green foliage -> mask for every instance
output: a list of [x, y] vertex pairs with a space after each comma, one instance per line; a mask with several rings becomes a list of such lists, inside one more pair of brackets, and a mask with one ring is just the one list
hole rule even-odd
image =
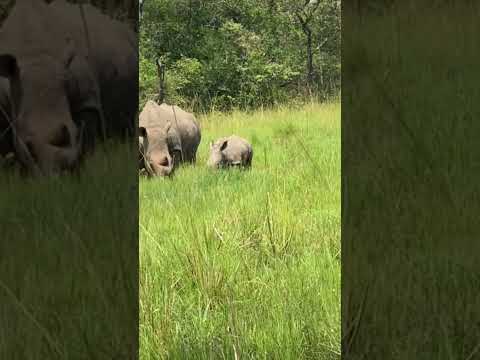
[[[307, 95], [320, 96], [329, 96], [337, 94], [340, 84], [340, 9], [336, 2], [322, 1], [315, 10], [299, 9], [289, 0], [270, 2], [212, 0], [207, 2], [179, 0], [146, 0], [144, 7], [140, 33], [140, 51], [142, 59], [153, 64], [161, 56], [166, 66], [166, 79], [167, 101], [198, 110], [227, 110], [233, 108], [253, 108], [284, 103], [294, 98], [303, 98]], [[306, 34], [296, 17], [292, 13], [309, 10], [312, 14], [307, 27], [311, 32], [313, 64], [313, 84], [307, 80], [307, 41]], [[155, 72], [141, 75], [140, 104], [155, 96], [158, 91], [158, 81]]]
[[139, 58], [139, 95], [139, 105], [141, 109], [143, 107], [147, 99], [153, 99], [158, 91], [157, 69], [154, 62], [148, 60], [141, 54]]
[[170, 80], [167, 84], [167, 94], [171, 94], [169, 98], [172, 102], [182, 106], [188, 106], [185, 101], [185, 99], [192, 99], [193, 102], [198, 98], [203, 95], [202, 93], [204, 86], [204, 77], [202, 65], [197, 59], [193, 59], [183, 57], [174, 63], [171, 71], [167, 72], [167, 75]]

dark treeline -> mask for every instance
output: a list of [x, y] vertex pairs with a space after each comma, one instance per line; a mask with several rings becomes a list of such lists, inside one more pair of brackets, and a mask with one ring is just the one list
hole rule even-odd
[[321, 99], [337, 95], [340, 88], [340, 2], [329, 0], [266, 0], [262, 1], [246, 0], [144, 0], [141, 5], [140, 36], [140, 107], [149, 99], [155, 98], [159, 90], [156, 61], [159, 57], [165, 66], [166, 101], [199, 111], [207, 111], [211, 109], [226, 110], [233, 108], [245, 109], [278, 104], [294, 100], [300, 100], [313, 97]]

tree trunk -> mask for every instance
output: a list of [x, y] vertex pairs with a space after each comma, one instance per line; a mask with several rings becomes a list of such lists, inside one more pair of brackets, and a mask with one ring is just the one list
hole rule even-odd
[[311, 93], [313, 82], [314, 84], [314, 77], [313, 54], [313, 38], [312, 31], [309, 25], [310, 19], [311, 21], [311, 17], [305, 17], [298, 11], [296, 15], [302, 27], [302, 30], [306, 37], [307, 44], [306, 53], [307, 57], [306, 70], [307, 85], [309, 93]]
[[314, 82], [314, 73], [313, 60], [312, 39], [312, 33], [310, 29], [306, 25], [305, 29], [306, 28], [305, 32], [307, 37], [307, 83], [309, 87], [310, 88], [311, 88]]
[[159, 59], [157, 59], [157, 72], [159, 80], [159, 93], [158, 98], [157, 100], [158, 104], [162, 104], [164, 102], [166, 94], [165, 93], [165, 68], [164, 64], [161, 63]]
[[139, 20], [141, 20], [143, 14], [143, 10], [144, 0], [139, 0]]

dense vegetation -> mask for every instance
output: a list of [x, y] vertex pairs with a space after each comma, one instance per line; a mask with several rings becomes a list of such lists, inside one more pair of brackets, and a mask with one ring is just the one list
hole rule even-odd
[[328, 0], [272, 0], [259, 2], [251, 0], [145, 0], [141, 3], [140, 38], [140, 107], [149, 99], [155, 98], [158, 92], [158, 83], [156, 59], [160, 58], [166, 69], [166, 101], [195, 110], [246, 108], [273, 105], [307, 97], [323, 98], [338, 94], [340, 83], [340, 2]]

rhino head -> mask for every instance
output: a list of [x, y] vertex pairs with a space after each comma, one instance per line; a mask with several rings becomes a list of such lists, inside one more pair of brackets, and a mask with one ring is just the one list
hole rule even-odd
[[[74, 168], [78, 163], [84, 150], [92, 144], [92, 129], [98, 127], [100, 116], [96, 101], [88, 101], [94, 92], [93, 87], [93, 75], [81, 70], [89, 68], [85, 59], [77, 58], [69, 48], [64, 58], [58, 60], [45, 55], [18, 62], [16, 57], [9, 55], [0, 55], [0, 76], [8, 78], [10, 86], [11, 112], [9, 120], [12, 128], [14, 149], [17, 156], [23, 166], [28, 170], [34, 173], [51, 174], [62, 170]], [[84, 142], [84, 130], [88, 132], [88, 142]], [[83, 80], [78, 78], [83, 75]]]
[[171, 175], [174, 169], [174, 163], [169, 151], [167, 135], [171, 125], [169, 123], [164, 127], [158, 127], [148, 128], [140, 126], [139, 129], [139, 150], [140, 154], [141, 168], [144, 168], [149, 176], [158, 176], [163, 177]]
[[228, 143], [228, 139], [224, 138], [217, 141], [215, 143], [211, 142], [210, 145], [210, 154], [209, 158], [207, 162], [207, 166], [211, 168], [218, 168], [222, 167], [226, 165], [226, 157], [224, 153], [223, 152], [227, 147]]
[[99, 128], [100, 111], [95, 77], [87, 60], [79, 51], [72, 37], [60, 31], [50, 32], [44, 29], [55, 28], [54, 24], [49, 24], [47, 5], [40, 2], [23, 1], [18, 3], [4, 25], [0, 46], [0, 76], [8, 81], [8, 87], [0, 90], [5, 92], [9, 103], [3, 107], [8, 108], [7, 120], [10, 128], [10, 138], [16, 157], [26, 170], [36, 174], [51, 174], [76, 167], [85, 149], [84, 132], [90, 134], [93, 128]]

